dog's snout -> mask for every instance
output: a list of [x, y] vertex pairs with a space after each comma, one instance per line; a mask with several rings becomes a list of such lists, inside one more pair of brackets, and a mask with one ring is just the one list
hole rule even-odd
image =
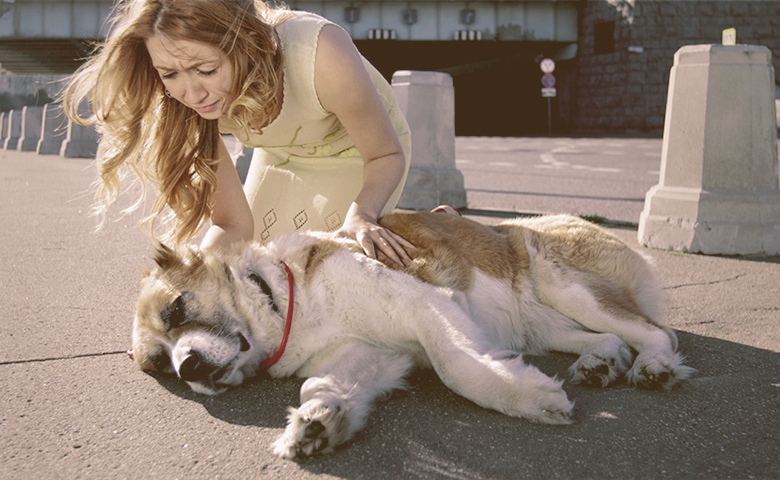
[[217, 370], [217, 367], [209, 364], [203, 360], [203, 359], [196, 351], [192, 351], [188, 355], [182, 362], [179, 368], [178, 373], [181, 379], [185, 381], [192, 382], [198, 381], [207, 378]]

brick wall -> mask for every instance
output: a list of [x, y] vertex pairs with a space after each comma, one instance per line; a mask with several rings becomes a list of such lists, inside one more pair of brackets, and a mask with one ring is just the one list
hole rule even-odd
[[[732, 26], [737, 29], [737, 43], [767, 46], [773, 53], [773, 62], [776, 73], [780, 71], [780, 0], [664, 0], [635, 0], [633, 9], [626, 7], [621, 10], [606, 0], [586, 0], [583, 4], [580, 18], [576, 105], [574, 109], [574, 132], [584, 134], [643, 134], [658, 136], [662, 135], [669, 76], [675, 52], [683, 45], [721, 43], [721, 31]], [[603, 36], [598, 38], [598, 29], [614, 21], [614, 44], [610, 52], [598, 53], [606, 48]]]

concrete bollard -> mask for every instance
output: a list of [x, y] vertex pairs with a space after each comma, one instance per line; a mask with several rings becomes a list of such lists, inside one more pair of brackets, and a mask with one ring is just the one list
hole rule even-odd
[[61, 147], [64, 140], [67, 129], [67, 120], [60, 104], [56, 103], [44, 104], [41, 125], [41, 137], [37, 146], [37, 153], [43, 155], [60, 155]]
[[[60, 155], [67, 158], [94, 158], [97, 152], [98, 138], [96, 130], [94, 126], [85, 126], [69, 121], [67, 125], [65, 137], [60, 148]], [[83, 107], [79, 110], [83, 112], [88, 107], [82, 106]]]
[[660, 182], [648, 191], [639, 226], [639, 242], [649, 247], [709, 254], [780, 254], [780, 179], [778, 175], [777, 131], [775, 123], [774, 76], [770, 52], [766, 47], [746, 45], [729, 46], [713, 45], [684, 46], [676, 52], [670, 78], [663, 140]]
[[42, 120], [43, 107], [37, 107], [25, 106], [22, 110], [21, 133], [17, 148], [19, 151], [36, 151], [41, 136]]
[[462, 173], [455, 168], [454, 90], [451, 77], [446, 73], [415, 71], [398, 71], [393, 75], [392, 86], [411, 130], [412, 142], [412, 159], [406, 184], [398, 205], [399, 208], [427, 210], [445, 203], [455, 208], [467, 207], [466, 195]]
[[3, 144], [3, 148], [7, 150], [16, 150], [21, 134], [22, 114], [22, 110], [12, 110], [7, 113], [8, 121], [6, 133], [6, 137]]

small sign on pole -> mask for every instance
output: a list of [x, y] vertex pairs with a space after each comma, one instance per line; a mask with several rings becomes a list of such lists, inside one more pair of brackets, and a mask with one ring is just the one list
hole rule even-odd
[[542, 79], [541, 81], [544, 88], [541, 89], [542, 97], [547, 98], [547, 109], [548, 131], [548, 135], [552, 136], [552, 125], [551, 98], [556, 96], [557, 93], [554, 87], [556, 82], [554, 75], [551, 74], [555, 69], [555, 62], [549, 58], [544, 58], [540, 63], [540, 68], [543, 73]]

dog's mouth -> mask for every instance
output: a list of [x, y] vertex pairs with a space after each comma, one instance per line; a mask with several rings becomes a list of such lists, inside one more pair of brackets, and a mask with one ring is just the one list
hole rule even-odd
[[206, 376], [202, 376], [197, 378], [190, 377], [188, 373], [183, 374], [179, 374], [180, 378], [186, 382], [190, 386], [192, 390], [198, 393], [210, 395], [214, 395], [225, 392], [232, 385], [225, 381], [231, 376], [233, 369], [231, 364], [218, 369]]
[[[223, 393], [229, 389], [231, 385], [219, 382], [219, 380], [204, 379], [197, 382], [187, 382], [191, 389], [197, 393], [209, 395], [217, 395]], [[226, 374], [227, 369], [223, 369]]]
[[251, 356], [251, 346], [247, 338], [243, 334], [239, 333], [234, 339], [230, 340], [212, 336], [209, 340], [199, 336], [197, 341], [190, 340], [184, 341], [180, 340], [173, 357], [174, 368], [178, 376], [187, 383], [194, 391], [211, 395], [223, 392], [231, 386], [241, 383], [244, 376], [242, 369]]

